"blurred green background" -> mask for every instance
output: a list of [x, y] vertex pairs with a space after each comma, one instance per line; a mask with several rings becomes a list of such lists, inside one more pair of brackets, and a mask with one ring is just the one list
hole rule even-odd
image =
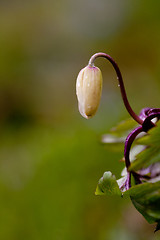
[[123, 75], [128, 96], [132, 107], [138, 113], [142, 107], [160, 107], [160, 101], [160, 5], [160, 1], [138, 0], [83, 0], [79, 1], [71, 0], [27, 0], [6, 0], [0, 2], [0, 137], [0, 239], [5, 240], [95, 240], [137, 240], [160, 239], [160, 233], [153, 234], [154, 226], [148, 224], [134, 208], [129, 199], [121, 199], [117, 197], [100, 197], [93, 195], [99, 179], [106, 170], [111, 170], [118, 178], [123, 167], [123, 163], [119, 162], [123, 155], [123, 150], [114, 152], [102, 145], [100, 140], [102, 135], [121, 120], [128, 118], [128, 114], [123, 105], [117, 84], [115, 73], [110, 64], [101, 59], [95, 61], [102, 71], [104, 80], [101, 104], [96, 116], [92, 119], [87, 121], [81, 117], [78, 111], [75, 90], [75, 83], [78, 71], [86, 65], [91, 55], [100, 50], [111, 55], [118, 63]]

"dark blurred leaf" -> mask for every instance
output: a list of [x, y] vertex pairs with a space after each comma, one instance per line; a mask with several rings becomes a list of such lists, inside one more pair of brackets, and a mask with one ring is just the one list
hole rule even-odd
[[124, 143], [124, 142], [126, 138], [127, 133], [137, 125], [135, 121], [134, 120], [130, 118], [130, 119], [125, 120], [121, 122], [116, 126], [110, 130], [109, 134], [104, 134], [102, 137], [102, 142], [108, 144]]
[[128, 119], [121, 122], [116, 126], [111, 129], [111, 133], [115, 133], [116, 135], [120, 136], [125, 134], [126, 136], [126, 133], [137, 126], [137, 123], [131, 118]]
[[160, 230], [160, 220], [157, 224], [155, 231], [155, 232], [159, 230]]
[[123, 194], [125, 195], [129, 195], [131, 198], [132, 202], [138, 211], [144, 216], [146, 220], [150, 223], [158, 222], [160, 219], [160, 181], [159, 181], [155, 183], [145, 183], [137, 185], [136, 185], [132, 187]]
[[121, 191], [119, 189], [115, 176], [109, 171], [107, 172], [105, 172], [103, 176], [99, 181], [97, 186], [95, 194], [98, 195], [121, 195]]
[[104, 145], [105, 143], [105, 147], [110, 151], [118, 152], [122, 152], [124, 147], [125, 137], [118, 137], [114, 135], [110, 134], [106, 134], [102, 136], [102, 140], [101, 140]]
[[101, 141], [107, 146], [105, 147], [109, 147], [110, 150], [115, 151], [122, 151], [124, 147], [124, 143], [128, 134], [137, 124], [132, 118], [125, 120], [121, 122], [116, 126], [110, 130], [109, 134], [104, 134]]
[[106, 134], [102, 136], [102, 142], [110, 145], [112, 144], [113, 145], [121, 143], [124, 143], [125, 139], [125, 137], [118, 137], [114, 135], [110, 134]]

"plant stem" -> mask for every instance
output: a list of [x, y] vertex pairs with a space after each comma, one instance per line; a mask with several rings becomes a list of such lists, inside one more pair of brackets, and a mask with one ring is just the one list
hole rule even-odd
[[127, 110], [134, 120], [138, 122], [138, 123], [142, 125], [143, 121], [132, 109], [128, 101], [124, 85], [121, 73], [119, 68], [117, 64], [110, 55], [106, 54], [107, 53], [103, 53], [99, 52], [101, 53], [97, 53], [92, 56], [89, 61], [89, 65], [93, 66], [94, 64], [95, 59], [99, 57], [103, 57], [110, 61], [110, 62], [114, 68], [116, 72], [117, 76], [117, 80], [119, 81], [119, 84], [121, 91], [122, 98], [125, 106]]
[[130, 165], [129, 153], [130, 153], [131, 146], [133, 142], [137, 135], [143, 131], [143, 127], [141, 126], [140, 126], [136, 128], [128, 135], [127, 139], [126, 137], [124, 152], [125, 162], [127, 170], [128, 170], [128, 169]]

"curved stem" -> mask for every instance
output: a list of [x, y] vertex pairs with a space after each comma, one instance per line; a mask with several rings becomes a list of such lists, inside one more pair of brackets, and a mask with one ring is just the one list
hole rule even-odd
[[140, 126], [136, 128], [127, 136], [125, 143], [124, 154], [126, 167], [127, 169], [127, 171], [130, 165], [129, 153], [130, 153], [131, 146], [133, 142], [137, 135], [143, 131], [143, 127], [141, 126]]
[[143, 122], [143, 120], [137, 115], [136, 114], [132, 109], [128, 101], [124, 85], [121, 73], [117, 64], [112, 58], [111, 56], [105, 53], [100, 53], [102, 52], [98, 53], [97, 53], [92, 56], [89, 61], [89, 65], [93, 66], [94, 64], [95, 59], [99, 57], [103, 57], [110, 61], [115, 70], [117, 75], [117, 79], [118, 79], [121, 91], [121, 93], [123, 100], [125, 106], [127, 110], [134, 120], [138, 122], [140, 124], [144, 123]]
[[[143, 131], [143, 127], [141, 126], [138, 127], [131, 132], [126, 139], [125, 144], [124, 152], [125, 162], [127, 170], [127, 176], [126, 185], [126, 189], [129, 189], [131, 186], [131, 173], [132, 172], [128, 171], [128, 169], [130, 165], [130, 159], [129, 157], [131, 146], [133, 142], [137, 135]], [[133, 171], [132, 174], [134, 174]]]
[[159, 110], [152, 109], [152, 112], [147, 116], [143, 122], [142, 127], [143, 127], [143, 131], [147, 132], [148, 130], [155, 126], [156, 125], [152, 122], [150, 121], [154, 118], [158, 118], [159, 121], [160, 117], [160, 110], [158, 109]]

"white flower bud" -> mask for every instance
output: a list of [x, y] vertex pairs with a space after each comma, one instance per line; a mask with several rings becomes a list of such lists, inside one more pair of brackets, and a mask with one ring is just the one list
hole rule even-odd
[[99, 68], [94, 66], [88, 65], [80, 71], [77, 78], [76, 87], [76, 92], [78, 100], [79, 111], [83, 117], [87, 118], [87, 119], [93, 116], [96, 112], [99, 105], [100, 100], [101, 96], [102, 86], [102, 76], [101, 72]]

